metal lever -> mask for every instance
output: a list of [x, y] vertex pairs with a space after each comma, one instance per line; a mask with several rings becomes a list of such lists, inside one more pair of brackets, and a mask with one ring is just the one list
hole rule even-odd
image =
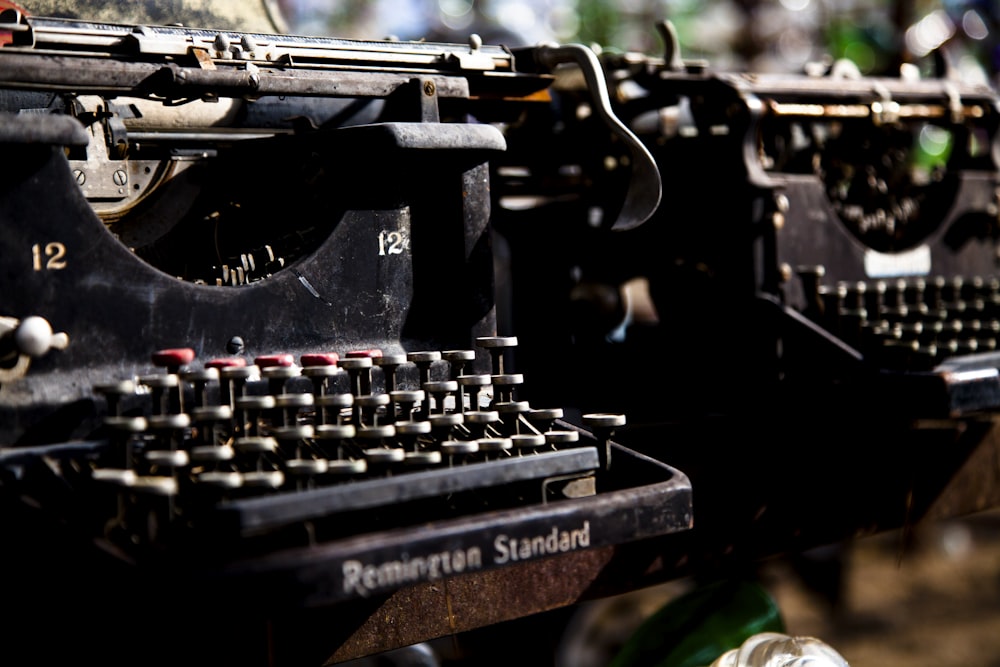
[[649, 151], [623, 122], [614, 113], [602, 67], [594, 50], [579, 44], [540, 46], [533, 51], [536, 62], [549, 69], [554, 69], [558, 64], [573, 63], [581, 69], [587, 85], [593, 96], [595, 110], [608, 127], [625, 142], [629, 149], [631, 162], [632, 176], [623, 206], [611, 228], [617, 231], [629, 230], [639, 226], [652, 216], [659, 204], [662, 194], [662, 183], [656, 163]]

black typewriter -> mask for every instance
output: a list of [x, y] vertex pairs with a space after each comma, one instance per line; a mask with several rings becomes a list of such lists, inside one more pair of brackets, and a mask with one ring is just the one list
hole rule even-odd
[[[614, 111], [651, 151], [663, 180], [663, 200], [645, 225], [617, 232], [608, 229], [630, 170], [626, 145], [602, 129], [581, 83], [568, 76], [555, 87], [558, 115], [538, 108], [508, 131], [509, 150], [490, 163], [494, 173], [494, 223], [509, 247], [511, 318], [520, 335], [520, 367], [536, 379], [524, 394], [533, 401], [630, 413], [623, 443], [684, 469], [697, 492], [696, 521], [679, 552], [664, 550], [708, 576], [767, 557], [893, 528], [910, 527], [931, 510], [990, 507], [995, 416], [1000, 405], [998, 337], [998, 111], [996, 90], [912, 65], [895, 76], [863, 76], [850, 62], [817, 62], [796, 73], [727, 72], [682, 55], [671, 23], [662, 23], [663, 54], [602, 53]], [[951, 501], [937, 501], [949, 483], [963, 487]]]
[[[611, 234], [603, 221], [616, 210], [612, 194], [628, 178], [628, 156], [621, 141], [598, 129], [582, 87], [560, 86], [562, 115], [556, 121], [543, 112], [509, 133], [511, 150], [495, 161], [497, 226], [511, 243], [513, 323], [528, 330], [520, 356], [524, 368], [552, 367], [546, 351], [562, 348], [560, 369], [572, 373], [587, 359], [601, 363], [601, 377], [570, 400], [604, 402], [649, 421], [713, 414], [759, 413], [809, 391], [857, 383], [851, 391], [891, 383], [890, 395], [938, 417], [996, 408], [998, 199], [996, 92], [989, 87], [920, 73], [914, 65], [897, 77], [862, 76], [850, 62], [814, 63], [801, 74], [720, 73], [704, 61], [683, 59], [670, 23], [662, 23], [663, 56], [611, 52], [602, 56], [616, 112], [654, 155], [664, 184], [663, 200], [651, 220], [636, 229]], [[532, 387], [541, 400], [558, 396], [565, 384], [554, 372]], [[517, 148], [548, 143], [551, 161], [532, 160]], [[655, 391], [630, 390], [644, 377], [657, 387]], [[598, 178], [606, 185], [587, 189]]]
[[[34, 617], [53, 613], [75, 640], [38, 649], [60, 656], [101, 633], [85, 609], [96, 599], [122, 601], [136, 616], [119, 619], [124, 660], [152, 634], [181, 650], [211, 626], [254, 643], [267, 635], [256, 623], [348, 602], [362, 605], [412, 587], [687, 530], [692, 522], [690, 483], [681, 471], [616, 443], [627, 414], [544, 406], [520, 397], [527, 380], [517, 367], [517, 336], [498, 334], [490, 214], [489, 162], [508, 148], [502, 129], [531, 106], [547, 106], [556, 67], [576, 68], [590, 81], [608, 129], [635, 152], [635, 176], [614, 226], [633, 228], [650, 215], [659, 196], [659, 177], [644, 147], [612, 113], [598, 59], [583, 47], [541, 46], [521, 63], [507, 48], [481, 44], [345, 40], [34, 17], [10, 9], [0, 14], [0, 140], [3, 146], [0, 245], [4, 259], [0, 339], [0, 485], [9, 565], [24, 575], [12, 595], [25, 609], [17, 628], [27, 638], [41, 631]], [[314, 636], [329, 657], [337, 642]]]

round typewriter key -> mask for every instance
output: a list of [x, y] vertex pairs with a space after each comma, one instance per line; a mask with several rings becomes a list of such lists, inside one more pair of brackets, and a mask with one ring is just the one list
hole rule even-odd
[[499, 413], [494, 410], [478, 410], [474, 411], [469, 411], [464, 413], [464, 422], [469, 429], [470, 433], [476, 438], [481, 438], [486, 437], [486, 430], [490, 424], [494, 424], [499, 423], [500, 419]]
[[548, 430], [548, 426], [557, 419], [561, 419], [564, 415], [562, 408], [542, 408], [529, 410], [525, 415], [527, 419], [533, 423], [545, 424], [546, 428], [542, 430]]
[[152, 361], [156, 366], [163, 367], [170, 369], [174, 372], [182, 366], [191, 363], [195, 357], [195, 351], [190, 348], [173, 348], [156, 351], [152, 355]]
[[235, 451], [233, 447], [229, 445], [203, 445], [191, 448], [191, 460], [197, 462], [216, 462], [232, 460], [235, 455]]
[[357, 475], [364, 474], [367, 470], [367, 461], [363, 459], [334, 459], [328, 461], [327, 474], [344, 475]]
[[613, 428], [622, 426], [626, 424], [626, 417], [622, 414], [598, 413], [583, 414], [583, 420], [585, 424], [593, 428]]
[[576, 443], [579, 442], [579, 434], [577, 431], [565, 430], [550, 430], [543, 433], [547, 443], [556, 446]]
[[468, 403], [470, 409], [475, 410], [483, 407], [484, 401], [488, 406], [489, 398], [481, 399], [481, 391], [483, 387], [491, 386], [492, 381], [490, 375], [484, 374], [477, 374], [475, 375], [460, 375], [457, 379], [457, 381], [464, 391], [468, 388]]
[[93, 390], [97, 393], [108, 395], [113, 395], [120, 396], [135, 393], [136, 389], [134, 381], [129, 380], [120, 380], [102, 384], [97, 384], [93, 386]]
[[355, 437], [356, 429], [353, 424], [322, 424], [314, 427], [314, 437], [322, 439], [347, 439]]
[[407, 353], [407, 359], [417, 366], [419, 374], [419, 382], [421, 386], [431, 380], [431, 368], [434, 363], [441, 360], [441, 352], [434, 350], [426, 351], [415, 351]]
[[506, 415], [518, 415], [526, 413], [531, 409], [530, 404], [526, 401], [503, 401], [495, 403], [493, 407], [501, 416]]
[[228, 365], [219, 367], [220, 378], [224, 380], [247, 380], [260, 374], [260, 369], [254, 365], [246, 365], [245, 363], [240, 365]]
[[106, 416], [103, 420], [103, 424], [115, 431], [131, 433], [138, 433], [147, 430], [147, 421], [144, 417], [138, 416]]
[[390, 399], [395, 402], [402, 405], [409, 404], [412, 408], [412, 405], [419, 403], [426, 398], [426, 393], [422, 390], [396, 390], [389, 393]]
[[410, 362], [417, 363], [428, 363], [438, 361], [442, 359], [442, 355], [440, 351], [430, 350], [424, 351], [415, 351], [407, 353], [407, 358]]
[[181, 379], [187, 382], [196, 383], [200, 383], [213, 381], [219, 379], [219, 372], [217, 368], [207, 367], [200, 369], [192, 369], [179, 373]]
[[601, 466], [606, 469], [610, 468], [612, 451], [610, 438], [612, 437], [615, 428], [622, 426], [626, 423], [625, 415], [609, 413], [589, 413], [582, 416], [584, 424], [590, 427], [600, 442], [598, 453], [601, 460]]
[[303, 366], [300, 372], [303, 376], [313, 378], [323, 378], [335, 376], [343, 372], [341, 368], [333, 363], [329, 365], [315, 365]]
[[[449, 407], [449, 403], [455, 403], [453, 394], [458, 391], [459, 384], [453, 380], [435, 381], [425, 382], [421, 387], [434, 398], [434, 411], [440, 413], [445, 412]], [[458, 407], [451, 404], [451, 408], [455, 409]], [[452, 397], [452, 402], [447, 400]]]
[[492, 358], [492, 374], [504, 374], [504, 355], [506, 351], [517, 346], [517, 337], [510, 337], [495, 336], [491, 337], [481, 337], [476, 339], [476, 345], [489, 351]]
[[374, 426], [361, 426], [357, 428], [355, 437], [362, 440], [378, 440], [386, 438], [391, 438], [395, 433], [395, 427], [392, 425], [376, 425]]
[[325, 473], [328, 468], [328, 461], [325, 459], [292, 459], [285, 462], [286, 470], [291, 474], [299, 476], [304, 476], [319, 475]]
[[367, 449], [362, 452], [370, 464], [384, 465], [403, 461], [406, 453], [402, 448], [395, 448], [380, 447]]
[[461, 413], [447, 413], [443, 414], [430, 414], [427, 420], [433, 428], [446, 428], [460, 425], [464, 423], [464, 415]]
[[346, 370], [356, 370], [370, 368], [373, 366], [373, 361], [371, 357], [355, 357], [349, 356], [340, 360], [339, 365], [342, 368]]
[[442, 455], [440, 451], [434, 450], [422, 450], [424, 451], [406, 452], [404, 461], [407, 466], [414, 467], [421, 467], [434, 466], [440, 464], [442, 460]]
[[439, 448], [443, 455], [451, 456], [469, 454], [473, 454], [479, 451], [479, 442], [474, 440], [445, 440], [439, 443]]
[[196, 407], [191, 410], [191, 417], [196, 422], [203, 423], [217, 421], [226, 421], [232, 418], [232, 409], [227, 405], [209, 405]]
[[248, 366], [245, 358], [239, 357], [228, 357], [226, 358], [215, 358], [210, 360], [205, 363], [205, 368], [215, 368], [221, 371], [222, 370], [228, 368], [240, 368]]
[[510, 438], [481, 438], [477, 440], [479, 451], [486, 453], [497, 453], [512, 449], [513, 444]]
[[480, 337], [475, 340], [477, 345], [485, 349], [501, 349], [505, 348], [516, 347], [518, 343], [517, 338], [512, 336], [507, 337], [501, 336], [491, 336], [489, 337]]
[[294, 355], [281, 353], [279, 354], [272, 354], [257, 356], [254, 360], [255, 365], [261, 369], [277, 367], [290, 367], [294, 366]]
[[190, 461], [188, 452], [184, 450], [147, 450], [144, 455], [147, 461], [154, 465], [170, 468], [181, 468], [187, 466]]
[[276, 404], [274, 396], [268, 395], [254, 395], [252, 396], [240, 396], [235, 399], [235, 405], [237, 409], [246, 410], [269, 410], [274, 408]]
[[189, 415], [185, 413], [180, 413], [176, 414], [152, 415], [147, 418], [147, 422], [150, 429], [163, 430], [178, 430], [187, 428], [191, 425], [191, 420]]
[[357, 395], [365, 395], [371, 393], [371, 369], [373, 365], [372, 357], [350, 357], [342, 359], [339, 363], [340, 367], [347, 371], [350, 377], [350, 392]]
[[135, 482], [128, 487], [137, 492], [163, 496], [171, 496], [176, 495], [179, 489], [177, 480], [174, 477], [164, 476], [140, 475], [136, 477]]
[[284, 474], [277, 469], [272, 471], [252, 471], [243, 473], [243, 486], [257, 488], [279, 489], [284, 483]]
[[515, 388], [523, 384], [524, 379], [522, 374], [495, 374], [490, 377], [496, 393], [495, 400], [499, 402], [507, 402], [513, 400], [513, 393]]
[[241, 453], [264, 453], [275, 452], [278, 448], [278, 444], [276, 438], [261, 436], [251, 436], [247, 437], [237, 438], [234, 442], [234, 448]]
[[334, 393], [315, 398], [315, 405], [327, 408], [338, 409], [351, 407], [354, 403], [354, 395], [349, 393]]
[[383, 356], [382, 349], [373, 348], [371, 349], [361, 349], [348, 351], [345, 356], [352, 358], [368, 358], [373, 359]]
[[282, 408], [298, 408], [313, 407], [315, 399], [313, 394], [309, 393], [288, 393], [274, 396], [274, 401], [275, 407]]
[[396, 390], [396, 369], [407, 362], [407, 356], [401, 352], [396, 354], [386, 354], [381, 357], [374, 359], [374, 364], [381, 368], [383, 376], [383, 388], [386, 393]]
[[236, 489], [243, 485], [244, 478], [243, 474], [235, 471], [204, 471], [194, 476], [197, 482], [202, 483], [223, 489]]
[[432, 425], [430, 421], [398, 421], [394, 424], [396, 436], [413, 436], [422, 435], [430, 433], [432, 429]]
[[473, 350], [460, 349], [462, 350], [448, 350], [441, 353], [442, 359], [450, 363], [451, 369], [451, 377], [454, 379], [463, 374], [462, 372], [467, 364], [475, 360], [477, 353]]
[[515, 434], [510, 437], [513, 447], [520, 450], [529, 449], [535, 449], [543, 446], [547, 443], [545, 436], [541, 434]]
[[301, 355], [300, 362], [303, 368], [314, 368], [335, 367], [340, 359], [339, 353], [334, 352], [327, 353], [308, 353]]
[[134, 470], [114, 468], [98, 468], [92, 471], [92, 479], [101, 482], [109, 483], [124, 487], [129, 487], [135, 484], [137, 476]]
[[269, 380], [285, 380], [299, 376], [301, 372], [300, 368], [294, 365], [273, 365], [269, 366], [260, 366], [260, 373], [262, 378]]
[[354, 405], [363, 409], [368, 410], [373, 409], [387, 405], [391, 400], [388, 394], [378, 393], [380, 394], [369, 394], [357, 396], [353, 401]]
[[486, 425], [498, 422], [500, 419], [499, 412], [495, 410], [477, 410], [464, 413], [465, 424]]
[[299, 440], [313, 437], [314, 433], [314, 427], [310, 424], [296, 424], [285, 426], [274, 426], [269, 429], [272, 436], [277, 440], [286, 441]]
[[157, 374], [155, 375], [147, 375], [141, 376], [138, 380], [140, 384], [153, 389], [175, 388], [179, 386], [179, 379], [177, 375], [171, 374]]

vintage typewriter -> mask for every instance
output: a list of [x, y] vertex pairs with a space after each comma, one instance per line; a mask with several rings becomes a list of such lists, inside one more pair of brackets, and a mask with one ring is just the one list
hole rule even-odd
[[[527, 123], [510, 131], [511, 150], [495, 162], [497, 225], [510, 240], [516, 324], [531, 329], [530, 347], [519, 352], [525, 368], [546, 365], [545, 351], [554, 347], [623, 360], [655, 342], [658, 353], [636, 365], [603, 359], [606, 392], [588, 386], [573, 400], [604, 401], [638, 410], [648, 397], [647, 416], [758, 410], [762, 386], [777, 390], [795, 383], [862, 376], [864, 380], [934, 372], [950, 386], [938, 407], [942, 415], [995, 406], [993, 381], [955, 372], [956, 358], [990, 368], [997, 341], [997, 95], [989, 86], [963, 83], [947, 76], [921, 78], [914, 67], [898, 78], [862, 76], [850, 62], [817, 63], [805, 74], [716, 73], [706, 62], [682, 59], [670, 23], [662, 24], [666, 55], [603, 54], [616, 111], [654, 154], [664, 183], [663, 200], [651, 222], [623, 234], [611, 234], [602, 220], [614, 213], [614, 181], [627, 179], [628, 156], [615, 138], [598, 131], [582, 89], [569, 82], [558, 89], [564, 113], [556, 121]], [[629, 393], [627, 378], [647, 375], [663, 379], [657, 391]], [[551, 134], [549, 163], [517, 152], [518, 147], [542, 143]], [[632, 281], [647, 308], [645, 317], [618, 289]], [[602, 177], [608, 186], [587, 190], [586, 183]], [[584, 134], [606, 137], [604, 141], [581, 142]], [[544, 302], [551, 317], [534, 318]], [[544, 379], [557, 392], [556, 373]], [[568, 354], [563, 368], [579, 367]]]
[[[224, 641], [215, 651], [258, 661], [275, 647], [254, 652], [267, 633], [255, 622], [346, 602], [364, 605], [411, 586], [686, 530], [692, 523], [690, 483], [680, 470], [616, 443], [628, 414], [538, 404], [519, 395], [530, 381], [517, 369], [518, 336], [498, 332], [490, 216], [490, 161], [508, 149], [504, 129], [532, 107], [549, 107], [555, 69], [582, 72], [601, 122], [634, 159], [610, 228], [633, 229], [652, 214], [660, 194], [660, 178], [646, 149], [613, 113], [598, 58], [584, 47], [544, 46], [520, 54], [470, 38], [469, 44], [346, 40], [36, 17], [9, 10], [0, 14], [0, 140], [4, 154], [0, 206], [3, 265], [0, 334], [0, 477], [6, 561], [19, 576], [11, 594], [24, 611], [15, 627], [28, 645], [55, 619], [69, 632], [65, 643], [34, 642], [40, 655], [93, 650], [77, 646], [107, 632], [108, 619], [88, 614], [96, 598], [116, 607], [116, 651], [146, 650], [150, 637], [171, 660], [198, 636], [239, 638], [240, 652]], [[325, 634], [311, 638], [329, 656], [336, 644]], [[342, 611], [340, 631], [357, 621]]]
[[[614, 110], [655, 156], [665, 189], [657, 213], [641, 227], [615, 234], [606, 228], [629, 168], [624, 144], [599, 128], [579, 78], [565, 77], [556, 88], [558, 117], [542, 112], [508, 132], [510, 150], [494, 162], [494, 222], [510, 248], [512, 321], [522, 334], [519, 359], [526, 374], [545, 368], [527, 394], [533, 400], [630, 412], [627, 442], [685, 469], [699, 493], [697, 520], [686, 556], [701, 568], [798, 549], [917, 521], [977, 447], [991, 441], [1000, 395], [998, 343], [998, 98], [995, 90], [911, 65], [895, 76], [862, 76], [850, 62], [813, 63], [801, 73], [717, 72], [708, 62], [683, 58], [672, 25], [661, 23], [662, 55], [603, 52]], [[990, 495], [983, 486], [969, 485], [966, 508], [985, 508]], [[518, 148], [546, 145], [547, 161]]]

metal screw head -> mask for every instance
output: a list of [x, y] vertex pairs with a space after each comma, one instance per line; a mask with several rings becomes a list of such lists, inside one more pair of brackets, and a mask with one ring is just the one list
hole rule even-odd
[[128, 174], [123, 170], [119, 169], [114, 172], [113, 176], [113, 180], [115, 184], [121, 186], [125, 185], [128, 181]]
[[85, 184], [86, 180], [86, 174], [82, 170], [76, 169], [73, 172], [73, 176], [77, 184], [81, 186]]
[[436, 91], [436, 87], [434, 82], [430, 80], [426, 80], [423, 85], [423, 91], [426, 96], [430, 97], [435, 95]]
[[245, 350], [245, 341], [239, 336], [233, 336], [226, 344], [227, 353], [234, 355], [242, 354]]

